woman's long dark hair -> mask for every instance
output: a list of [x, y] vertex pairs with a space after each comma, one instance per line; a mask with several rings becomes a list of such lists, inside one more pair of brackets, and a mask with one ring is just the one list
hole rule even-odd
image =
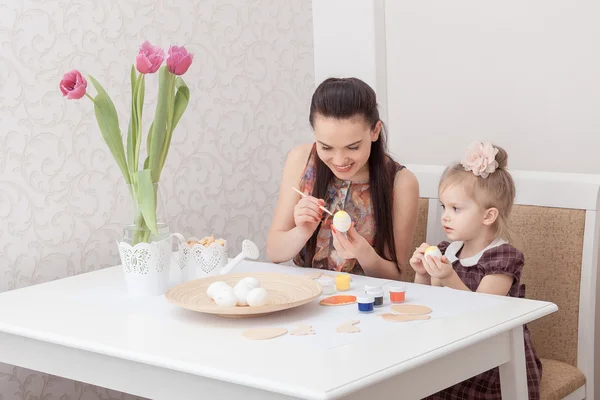
[[[371, 150], [368, 162], [370, 191], [375, 220], [375, 227], [374, 248], [381, 257], [397, 263], [393, 225], [393, 188], [396, 169], [396, 165], [387, 151], [385, 131], [382, 127], [378, 140], [371, 143]], [[329, 78], [319, 85], [312, 97], [309, 118], [310, 124], [314, 129], [314, 120], [316, 113], [327, 118], [346, 119], [362, 115], [372, 130], [380, 120], [375, 93], [369, 85], [357, 78]], [[317, 156], [315, 160], [316, 164], [316, 178], [312, 195], [317, 198], [323, 198], [326, 194], [328, 185], [334, 176], [330, 168]], [[310, 267], [314, 256], [318, 232], [317, 228], [306, 245], [305, 267]]]

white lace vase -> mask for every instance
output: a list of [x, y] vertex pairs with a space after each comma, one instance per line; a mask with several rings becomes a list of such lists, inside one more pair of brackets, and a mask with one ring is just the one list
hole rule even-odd
[[184, 282], [218, 274], [220, 269], [228, 263], [227, 241], [222, 245], [213, 242], [208, 248], [200, 244], [196, 244], [191, 247], [184, 241], [179, 243], [179, 265], [181, 269], [181, 273], [182, 281]]
[[154, 241], [150, 243], [139, 243], [132, 247], [128, 242], [117, 242], [121, 260], [128, 293], [133, 296], [159, 296], [164, 294], [168, 290], [172, 250], [172, 236], [169, 236], [159, 241]]

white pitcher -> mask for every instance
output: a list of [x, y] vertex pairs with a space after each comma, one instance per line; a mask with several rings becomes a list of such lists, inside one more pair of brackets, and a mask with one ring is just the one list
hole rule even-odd
[[244, 240], [242, 244], [242, 252], [230, 261], [228, 255], [228, 250], [227, 241], [224, 241], [224, 245], [213, 243], [207, 247], [198, 243], [190, 247], [181, 234], [174, 234], [180, 240], [178, 262], [181, 272], [182, 282], [230, 272], [235, 266], [245, 258], [257, 259], [259, 255], [258, 247], [250, 240]]

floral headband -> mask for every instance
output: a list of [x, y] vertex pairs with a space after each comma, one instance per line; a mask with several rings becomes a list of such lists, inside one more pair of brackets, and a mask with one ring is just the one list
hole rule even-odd
[[461, 163], [466, 171], [471, 171], [476, 176], [480, 176], [485, 179], [498, 168], [499, 164], [495, 159], [498, 149], [493, 147], [490, 143], [474, 142], [467, 149]]

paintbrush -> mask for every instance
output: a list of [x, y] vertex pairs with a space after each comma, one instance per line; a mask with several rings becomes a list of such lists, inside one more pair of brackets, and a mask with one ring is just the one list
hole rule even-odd
[[[307, 195], [297, 189], [298, 188], [293, 187], [291, 188], [303, 197], [306, 197]], [[319, 206], [320, 209], [326, 212], [330, 215], [333, 216], [333, 213], [324, 207], [323, 206]]]

